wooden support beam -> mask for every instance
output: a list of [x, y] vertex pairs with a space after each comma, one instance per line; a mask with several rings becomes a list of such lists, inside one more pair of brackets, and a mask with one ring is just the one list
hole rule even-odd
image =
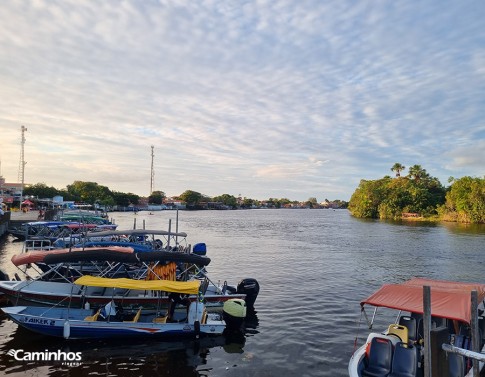
[[431, 338], [430, 334], [431, 330], [431, 293], [430, 286], [423, 286], [423, 319], [424, 341], [424, 377], [432, 377], [431, 358]]

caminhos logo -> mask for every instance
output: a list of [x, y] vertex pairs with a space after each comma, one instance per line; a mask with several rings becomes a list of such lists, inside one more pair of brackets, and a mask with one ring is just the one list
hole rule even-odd
[[63, 365], [79, 365], [82, 359], [82, 352], [64, 352], [60, 350], [54, 351], [50, 351], [46, 350], [43, 352], [29, 352], [22, 349], [17, 350], [11, 349], [7, 353], [7, 355], [12, 356], [15, 360], [20, 361], [49, 361], [62, 362]]

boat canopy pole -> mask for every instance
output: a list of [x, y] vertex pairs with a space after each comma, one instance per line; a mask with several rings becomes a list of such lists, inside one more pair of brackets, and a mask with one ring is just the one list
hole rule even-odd
[[[204, 266], [201, 270], [197, 265], [194, 264], [193, 266], [195, 266], [196, 272], [195, 276], [196, 276], [200, 273], [211, 283], [216, 287], [217, 287], [217, 293], [222, 294], [222, 291], [219, 285], [220, 284], [216, 285], [215, 284], [207, 275], [204, 270]], [[206, 293], [204, 292], [203, 292], [204, 294]]]
[[402, 311], [403, 310], [399, 310], [397, 315], [395, 323], [397, 324], [399, 323], [399, 319], [401, 315]]
[[363, 313], [367, 324], [369, 329], [372, 329], [373, 325], [377, 310], [377, 307], [374, 308], [374, 312], [372, 317], [372, 321], [371, 319], [370, 323], [364, 306], [363, 305], [361, 310]]
[[178, 240], [179, 224], [179, 211], [177, 208], [176, 213], [176, 234], [177, 234], [175, 238], [175, 242], [178, 247]]

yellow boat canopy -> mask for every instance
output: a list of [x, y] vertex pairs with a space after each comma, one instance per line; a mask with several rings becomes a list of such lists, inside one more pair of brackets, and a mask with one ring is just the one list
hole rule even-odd
[[73, 282], [78, 285], [102, 287], [141, 290], [157, 290], [169, 292], [191, 294], [197, 294], [199, 291], [200, 281], [196, 280], [183, 282], [178, 281], [160, 280], [137, 280], [125, 278], [118, 278], [112, 279], [85, 275]]

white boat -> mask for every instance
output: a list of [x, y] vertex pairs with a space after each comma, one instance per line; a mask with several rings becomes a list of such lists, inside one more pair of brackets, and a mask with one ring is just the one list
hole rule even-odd
[[[423, 340], [424, 336], [423, 325], [423, 286], [429, 286], [431, 290], [431, 304], [432, 326], [434, 332], [445, 339], [448, 344], [464, 349], [470, 349], [471, 345], [470, 325], [472, 316], [471, 309], [471, 290], [477, 290], [479, 303], [485, 299], [485, 284], [463, 283], [447, 281], [415, 278], [400, 284], [386, 284], [360, 303], [362, 316], [366, 317], [370, 330], [376, 317], [378, 308], [387, 308], [393, 310], [396, 315], [394, 321], [384, 328], [382, 332], [371, 332], [367, 337], [365, 343], [355, 349], [348, 366], [348, 373], [350, 377], [415, 377], [423, 375]], [[446, 357], [447, 368], [451, 377], [458, 377], [471, 376], [470, 367], [470, 359], [450, 352]], [[375, 309], [370, 323], [365, 309], [370, 306]], [[484, 347], [483, 332], [480, 341], [480, 350]], [[439, 344], [436, 352], [441, 351], [441, 344]], [[391, 314], [388, 310], [384, 310], [387, 315]], [[485, 321], [482, 316], [480, 323]]]
[[[47, 267], [38, 277], [20, 281], [0, 281], [0, 290], [10, 301], [14, 305], [24, 305], [47, 306], [57, 304], [65, 307], [69, 302], [72, 307], [82, 308], [86, 302], [99, 305], [110, 300], [127, 308], [142, 307], [153, 308], [160, 304], [166, 307], [170, 301], [168, 295], [160, 296], [159, 292], [151, 290], [126, 289], [86, 286], [79, 287], [72, 282], [77, 278], [86, 274], [107, 277], [127, 277], [139, 280], [173, 280], [185, 281], [197, 278], [202, 281], [201, 290], [208, 307], [221, 307], [228, 300], [236, 298], [245, 300], [250, 311], [254, 308], [254, 303], [259, 292], [259, 283], [254, 279], [245, 279], [236, 287], [213, 282], [207, 275], [204, 267], [210, 263], [210, 258], [202, 255], [173, 251], [157, 251], [134, 253], [132, 248], [109, 247], [105, 248], [95, 248], [30, 252], [11, 258], [14, 265], [30, 264], [34, 270], [34, 262], [39, 267]], [[198, 301], [198, 295], [189, 295], [190, 301]]]
[[[146, 313], [140, 308], [130, 316], [124, 311], [117, 310], [113, 301], [102, 307], [91, 309], [22, 306], [8, 307], [2, 309], [11, 319], [24, 328], [41, 334], [67, 338], [103, 338], [126, 337], [183, 337], [190, 336], [221, 335], [227, 326], [220, 313], [208, 313], [203, 303], [199, 301], [191, 302], [183, 319], [174, 317], [175, 312], [162, 314], [156, 311], [150, 311]], [[169, 292], [179, 294], [199, 294], [200, 282], [196, 280], [184, 282], [158, 280], [154, 281], [142, 281], [123, 278], [119, 279], [111, 279], [88, 276], [83, 276], [75, 281], [75, 285], [108, 288], [147, 290]], [[245, 316], [245, 310], [241, 310], [239, 316]], [[243, 302], [237, 302], [236, 306], [242, 306]]]

